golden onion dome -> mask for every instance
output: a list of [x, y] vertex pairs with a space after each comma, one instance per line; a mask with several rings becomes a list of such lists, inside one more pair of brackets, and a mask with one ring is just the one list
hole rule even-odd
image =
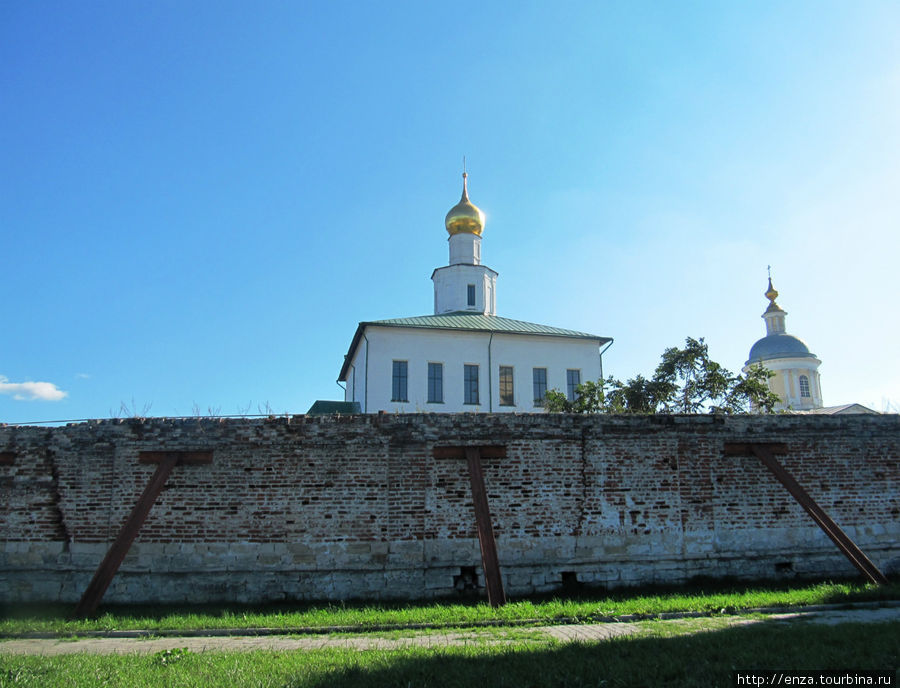
[[766, 298], [770, 301], [770, 303], [766, 311], [767, 313], [773, 311], [778, 311], [782, 310], [775, 301], [779, 294], [778, 290], [775, 290], [772, 284], [771, 277], [769, 277], [768, 284], [768, 288], [765, 294]]
[[484, 213], [476, 206], [470, 202], [467, 192], [467, 173], [463, 172], [463, 188], [461, 200], [447, 214], [445, 220], [446, 229], [451, 236], [460, 233], [482, 234], [485, 222]]
[[765, 294], [766, 298], [773, 303], [780, 293], [776, 290], [775, 290], [772, 284], [771, 278], [769, 278], [768, 284], [768, 288]]

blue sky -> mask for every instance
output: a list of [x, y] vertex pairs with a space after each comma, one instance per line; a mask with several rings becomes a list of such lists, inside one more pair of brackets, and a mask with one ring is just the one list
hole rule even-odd
[[462, 156], [467, 155], [471, 198], [487, 213], [483, 261], [498, 272], [498, 314], [613, 337], [616, 341], [604, 358], [605, 371], [623, 379], [652, 372], [664, 348], [705, 336], [714, 359], [737, 371], [764, 329], [766, 266], [770, 264], [789, 328], [819, 356], [825, 404], [900, 405], [897, 257], [900, 253], [900, 5], [884, 2], [631, 3], [109, 2], [12, 2], [0, 4], [0, 324], [0, 423], [105, 417], [130, 409], [156, 415], [273, 411], [303, 413], [316, 398], [341, 398], [335, 379], [358, 321], [431, 313], [431, 270], [448, 261], [443, 215], [459, 199]]

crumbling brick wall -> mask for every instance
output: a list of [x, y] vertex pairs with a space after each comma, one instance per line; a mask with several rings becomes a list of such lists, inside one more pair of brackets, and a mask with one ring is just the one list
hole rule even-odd
[[0, 468], [0, 594], [6, 600], [77, 600], [154, 470], [138, 461], [139, 451], [213, 451], [212, 465], [179, 466], [173, 472], [107, 594], [106, 601], [181, 601], [426, 597], [453, 594], [462, 573], [473, 568], [483, 584], [468, 478], [464, 461], [432, 458], [435, 445], [506, 444], [507, 459], [484, 459], [484, 471], [505, 585], [511, 594], [552, 590], [565, 578], [603, 586], [682, 581], [698, 575], [747, 577], [853, 575], [854, 569], [756, 458], [723, 456], [724, 442], [764, 441], [788, 444], [782, 463], [879, 566], [900, 557], [900, 416], [613, 416], [420, 414], [332, 417], [293, 416], [264, 419], [134, 419], [90, 422], [54, 428], [0, 426], [0, 451], [10, 458]]

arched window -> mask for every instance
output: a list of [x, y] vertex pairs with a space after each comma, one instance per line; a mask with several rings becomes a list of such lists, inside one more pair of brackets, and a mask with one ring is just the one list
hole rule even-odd
[[811, 396], [810, 391], [809, 378], [802, 374], [799, 378], [800, 396], [803, 397], [808, 398]]

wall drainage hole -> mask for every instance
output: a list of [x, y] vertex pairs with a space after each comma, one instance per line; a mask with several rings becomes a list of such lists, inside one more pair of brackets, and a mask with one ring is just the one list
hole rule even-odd
[[577, 573], [572, 571], [563, 571], [561, 574], [561, 579], [562, 585], [565, 590], [576, 590], [582, 587], [582, 583], [578, 581]]
[[454, 587], [458, 592], [462, 592], [472, 590], [476, 590], [478, 586], [478, 582], [475, 567], [460, 567], [460, 575], [454, 575], [453, 582]]
[[793, 562], [779, 562], [775, 564], [775, 569], [776, 573], [784, 574], [788, 573], [792, 573], [794, 569]]

